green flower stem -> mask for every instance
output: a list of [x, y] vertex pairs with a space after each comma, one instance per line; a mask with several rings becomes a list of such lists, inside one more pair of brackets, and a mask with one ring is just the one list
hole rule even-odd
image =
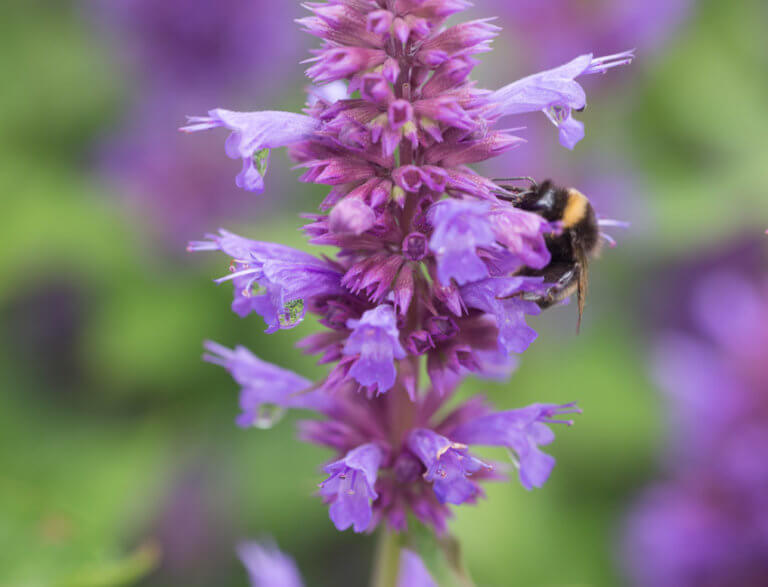
[[397, 587], [397, 581], [399, 572], [401, 543], [399, 534], [391, 531], [385, 527], [381, 527], [376, 550], [373, 574], [371, 582], [371, 587]]

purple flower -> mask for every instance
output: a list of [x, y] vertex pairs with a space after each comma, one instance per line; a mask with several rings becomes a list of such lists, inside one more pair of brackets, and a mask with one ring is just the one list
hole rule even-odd
[[326, 501], [330, 503], [330, 516], [337, 529], [343, 531], [350, 527], [356, 532], [363, 532], [369, 527], [372, 517], [371, 502], [378, 497], [374, 488], [383, 456], [381, 448], [374, 444], [366, 444], [353, 449], [342, 459], [326, 466], [325, 470], [330, 476], [321, 485], [320, 493]]
[[[312, 390], [312, 382], [292, 372], [261, 360], [241, 345], [232, 350], [208, 340], [204, 345], [208, 352], [204, 356], [204, 360], [225, 367], [241, 387], [240, 402], [242, 413], [237, 420], [237, 424], [242, 427], [270, 428], [283, 408], [297, 408], [321, 411], [331, 408], [332, 401], [322, 389]], [[264, 410], [265, 407], [277, 408], [277, 412]]]
[[236, 179], [237, 186], [246, 190], [261, 193], [264, 189], [263, 177], [268, 165], [269, 149], [290, 145], [305, 139], [318, 129], [319, 121], [312, 117], [295, 113], [275, 111], [245, 112], [235, 112], [223, 109], [209, 110], [208, 116], [188, 116], [189, 124], [179, 129], [185, 132], [194, 132], [220, 127], [224, 127], [232, 131], [225, 144], [226, 155], [233, 159], [242, 159], [244, 167]]
[[503, 477], [494, 468], [472, 455], [463, 441], [505, 446], [516, 454], [524, 487], [542, 486], [554, 462], [538, 448], [554, 439], [548, 426], [556, 414], [576, 411], [572, 406], [542, 405], [496, 414], [475, 398], [447, 406], [463, 377], [470, 373], [488, 377], [505, 377], [515, 363], [509, 352], [523, 352], [536, 336], [524, 318], [541, 312], [535, 300], [545, 289], [542, 278], [525, 277], [527, 270], [545, 268], [551, 260], [546, 238], [558, 227], [498, 199], [500, 187], [468, 167], [525, 143], [511, 131], [494, 127], [503, 115], [542, 110], [555, 119], [567, 144], [576, 142], [570, 110], [584, 106], [583, 92], [574, 79], [629, 61], [630, 53], [604, 59], [584, 58], [492, 93], [477, 87], [470, 79], [475, 55], [486, 51], [499, 30], [486, 20], [448, 26], [445, 19], [469, 6], [465, 0], [399, 0], [395, 2], [338, 0], [305, 4], [312, 15], [300, 21], [306, 31], [322, 39], [306, 72], [316, 83], [343, 82], [344, 92], [312, 90], [303, 115], [211, 111], [211, 116], [192, 119], [189, 131], [225, 126], [232, 130], [227, 153], [246, 160], [242, 183], [257, 184], [264, 172], [255, 166], [266, 163], [265, 149], [289, 144], [289, 155], [304, 169], [303, 182], [333, 186], [304, 229], [312, 244], [336, 249], [321, 259], [280, 245], [246, 240], [226, 232], [189, 246], [191, 250], [220, 250], [231, 256], [236, 310], [241, 316], [255, 310], [265, 318], [269, 332], [295, 326], [308, 311], [323, 327], [298, 345], [329, 366], [327, 375], [312, 388], [304, 379], [215, 347], [216, 361], [228, 367], [258, 407], [268, 400], [278, 406], [313, 408], [321, 417], [299, 423], [301, 439], [335, 451], [319, 494], [330, 504], [330, 517], [337, 528], [370, 531], [383, 522], [396, 531], [406, 531], [411, 516], [442, 534], [453, 505], [473, 503], [483, 494], [479, 483]]
[[573, 424], [568, 420], [553, 420], [554, 416], [581, 412], [573, 403], [560, 406], [549, 404], [535, 404], [525, 408], [494, 413], [466, 422], [451, 432], [451, 437], [461, 443], [497, 446], [504, 446], [514, 451], [517, 457], [520, 482], [526, 489], [539, 488], [548, 480], [555, 463], [554, 458], [540, 450], [539, 446], [551, 443], [554, 439], [554, 434], [547, 425], [554, 423]]
[[[695, 262], [694, 267], [706, 266], [709, 272], [697, 280], [685, 279], [679, 292], [664, 292], [665, 299], [679, 297], [685, 300], [690, 316], [680, 315], [679, 305], [674, 306], [675, 321], [681, 325], [661, 337], [654, 362], [658, 384], [665, 393], [669, 430], [664, 457], [664, 479], [653, 482], [643, 493], [629, 514], [625, 547], [625, 562], [629, 575], [637, 586], [690, 587], [701, 585], [760, 585], [768, 574], [768, 464], [759, 449], [768, 442], [768, 415], [765, 391], [768, 387], [768, 371], [765, 364], [768, 317], [768, 281], [754, 278], [763, 268], [759, 261], [749, 264], [741, 247], [717, 263], [710, 259]], [[730, 309], [726, 320], [719, 310], [726, 299]]]
[[737, 492], [723, 491], [718, 479], [706, 476], [697, 476], [656, 484], [645, 491], [631, 512], [627, 526], [628, 535], [624, 545], [625, 565], [634, 585], [641, 587], [685, 587], [741, 585], [761, 585], [768, 574], [768, 537], [768, 517], [765, 512], [765, 500], [749, 500]]
[[492, 278], [463, 286], [460, 291], [463, 301], [469, 307], [484, 311], [494, 316], [498, 330], [499, 347], [508, 353], [510, 352], [523, 353], [537, 337], [536, 332], [525, 323], [525, 315], [538, 315], [541, 311], [536, 302], [525, 299], [526, 293], [540, 291], [542, 287], [542, 278], [520, 277]]
[[434, 491], [440, 503], [449, 503], [457, 505], [474, 500], [480, 490], [476, 483], [468, 479], [471, 475], [484, 469], [490, 470], [491, 466], [470, 455], [467, 446], [454, 442], [434, 431], [422, 428], [413, 430], [408, 438], [408, 447], [421, 461], [427, 469], [423, 479], [433, 484]]
[[400, 567], [398, 579], [398, 587], [439, 587], [429, 573], [421, 557], [414, 551], [406, 548], [402, 548], [400, 556]]
[[490, 212], [490, 220], [497, 242], [505, 247], [507, 251], [516, 257], [520, 265], [536, 269], [542, 268], [549, 264], [551, 257], [545, 241], [544, 235], [553, 231], [553, 227], [539, 215], [518, 209], [510, 205], [500, 204], [492, 208]]
[[279, 548], [273, 543], [245, 542], [238, 545], [237, 549], [238, 555], [248, 571], [251, 587], [302, 587], [303, 583], [297, 566], [293, 559], [278, 549]]
[[[303, 583], [295, 562], [291, 557], [280, 551], [274, 543], [245, 542], [238, 545], [238, 555], [248, 571], [252, 587], [303, 587]], [[416, 552], [406, 548], [400, 550], [400, 561], [397, 587], [437, 587], [422, 560]]]
[[594, 59], [592, 54], [581, 55], [570, 62], [557, 68], [529, 76], [505, 86], [491, 94], [489, 100], [496, 105], [498, 115], [503, 116], [538, 111], [543, 111], [559, 130], [561, 144], [571, 150], [584, 136], [584, 125], [572, 117], [572, 110], [579, 111], [586, 107], [586, 95], [583, 89], [575, 80], [582, 75], [606, 72], [610, 68], [630, 63], [634, 57], [632, 50], [618, 54]]
[[379, 66], [385, 61], [386, 55], [383, 50], [360, 47], [331, 47], [317, 52], [318, 56], [310, 60], [315, 63], [307, 70], [307, 74], [316, 84], [343, 79], [366, 70]]
[[[221, 229], [220, 235], [208, 235], [208, 241], [192, 241], [187, 248], [191, 251], [208, 251], [219, 250], [232, 257], [231, 274], [216, 280], [216, 284], [232, 280], [235, 290], [235, 298], [232, 305], [233, 311], [243, 317], [254, 311], [263, 317], [268, 327], [266, 332], [271, 333], [281, 329], [293, 328], [302, 321], [306, 312], [306, 300], [313, 297], [337, 295], [343, 292], [340, 282], [342, 275], [327, 263], [308, 254], [282, 245], [249, 240]], [[254, 284], [263, 288], [263, 293], [254, 292]]]
[[359, 199], [353, 198], [344, 198], [334, 207], [329, 216], [329, 220], [330, 230], [335, 233], [359, 235], [364, 233], [370, 229], [375, 223], [376, 218], [375, 213], [366, 203]]
[[343, 350], [345, 355], [357, 357], [348, 374], [361, 385], [370, 388], [376, 388], [380, 394], [387, 391], [394, 385], [396, 374], [394, 359], [404, 359], [406, 354], [400, 342], [394, 310], [390, 305], [383, 305], [365, 312], [359, 320], [350, 319], [346, 326], [352, 330]]
[[230, 546], [233, 535], [232, 520], [236, 514], [235, 502], [226, 498], [231, 494], [226, 482], [214, 473], [217, 467], [210, 460], [198, 455], [189, 462], [188, 455], [182, 460], [186, 462], [179, 467], [172, 467], [160, 482], [163, 494], [159, 495], [150, 525], [145, 531], [156, 541], [156, 547], [162, 554], [161, 562], [153, 573], [159, 583], [165, 585], [187, 585], [197, 582], [216, 584], [222, 569], [228, 569], [231, 557]]
[[433, 206], [429, 211], [430, 222], [434, 228], [428, 247], [436, 255], [438, 279], [447, 286], [454, 278], [459, 285], [480, 280], [488, 276], [488, 268], [477, 253], [477, 247], [491, 247], [496, 241], [488, 216], [490, 205], [484, 202], [449, 200], [441, 201]]

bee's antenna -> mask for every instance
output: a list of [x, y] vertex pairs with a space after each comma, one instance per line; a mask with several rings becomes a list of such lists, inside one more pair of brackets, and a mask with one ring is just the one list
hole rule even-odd
[[501, 178], [497, 178], [492, 180], [494, 183], [503, 182], [521, 181], [522, 180], [528, 181], [535, 190], [538, 186], [536, 180], [529, 176], [517, 176], [519, 177]]

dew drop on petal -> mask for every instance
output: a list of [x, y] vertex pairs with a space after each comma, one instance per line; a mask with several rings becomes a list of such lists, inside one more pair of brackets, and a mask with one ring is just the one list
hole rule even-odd
[[286, 411], [283, 407], [272, 404], [262, 404], [258, 409], [257, 415], [253, 424], [254, 427], [262, 430], [267, 430], [273, 428], [283, 417]]

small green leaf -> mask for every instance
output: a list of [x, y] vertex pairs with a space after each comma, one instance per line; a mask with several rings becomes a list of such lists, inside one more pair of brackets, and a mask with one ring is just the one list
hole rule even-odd
[[405, 547], [411, 549], [420, 556], [436, 583], [442, 587], [475, 587], [475, 584], [471, 578], [462, 558], [460, 545], [455, 537], [448, 535], [440, 538], [436, 536], [432, 530], [413, 520], [409, 520], [409, 530], [406, 540]]

